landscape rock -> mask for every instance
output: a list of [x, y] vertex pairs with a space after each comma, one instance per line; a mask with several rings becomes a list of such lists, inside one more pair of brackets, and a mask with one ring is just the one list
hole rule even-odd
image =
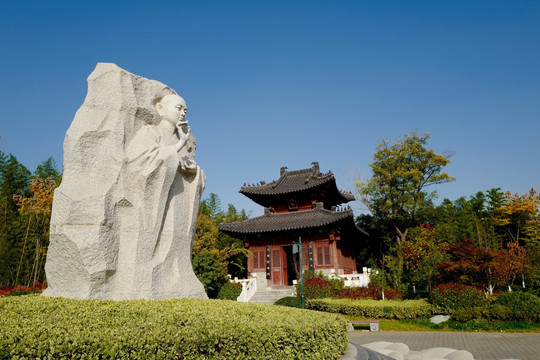
[[451, 318], [450, 317], [449, 315], [437, 315], [430, 318], [430, 322], [435, 324], [439, 324], [443, 322], [447, 321]]

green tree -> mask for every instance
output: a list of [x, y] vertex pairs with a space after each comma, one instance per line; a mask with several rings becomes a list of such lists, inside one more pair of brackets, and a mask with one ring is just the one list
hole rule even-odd
[[11, 285], [15, 285], [17, 269], [17, 264], [23, 247], [23, 243], [25, 236], [25, 220], [17, 210], [16, 202], [13, 198], [14, 195], [27, 196], [29, 193], [28, 186], [31, 180], [31, 174], [26, 167], [19, 163], [13, 155], [0, 152], [0, 287]]
[[373, 161], [370, 165], [373, 175], [368, 181], [356, 183], [363, 202], [373, 215], [376, 226], [380, 228], [395, 253], [397, 260], [396, 268], [398, 280], [402, 278], [403, 264], [403, 242], [406, 238], [408, 229], [423, 221], [432, 206], [432, 201], [437, 195], [436, 189], [430, 192], [425, 191], [429, 186], [455, 181], [453, 177], [442, 171], [445, 166], [450, 162], [449, 155], [438, 155], [431, 149], [425, 148], [430, 137], [428, 133], [419, 136], [415, 131], [404, 135], [395, 143], [383, 138], [376, 149]]
[[59, 185], [61, 180], [61, 174], [58, 170], [55, 160], [51, 157], [50, 157], [38, 165], [34, 173], [35, 177], [39, 177], [42, 179], [46, 179], [52, 177], [55, 182]]
[[357, 184], [363, 202], [374, 216], [378, 220], [401, 232], [416, 224], [437, 194], [436, 190], [428, 193], [425, 189], [432, 185], [447, 183], [456, 180], [441, 169], [450, 162], [449, 155], [438, 155], [431, 149], [425, 148], [430, 135], [426, 133], [422, 136], [412, 132], [405, 135], [395, 143], [383, 138], [378, 146], [374, 155], [374, 161], [370, 165], [373, 175], [367, 182]]
[[0, 287], [19, 284], [30, 285], [38, 281], [43, 282], [44, 278], [44, 262], [47, 249], [53, 192], [61, 177], [52, 158], [47, 159], [37, 167], [34, 179], [28, 169], [18, 162], [14, 156], [0, 153]]
[[447, 243], [461, 242], [463, 239], [470, 238], [476, 245], [491, 249], [498, 249], [502, 243], [502, 237], [496, 227], [495, 219], [500, 215], [500, 197], [502, 194], [499, 189], [491, 189], [486, 192], [479, 192], [469, 198], [461, 197], [454, 201], [444, 199], [440, 205], [434, 208], [429, 216], [429, 222], [436, 225], [436, 238]]
[[224, 221], [230, 222], [243, 220], [245, 216], [245, 212], [243, 210], [239, 213], [233, 205], [229, 204], [226, 212], [222, 211], [220, 198], [215, 194], [211, 193], [208, 198], [204, 199], [201, 203], [197, 220], [195, 237], [193, 251], [193, 267], [196, 274], [205, 287], [205, 289], [210, 297], [215, 297], [219, 291], [221, 287], [228, 279], [227, 275], [242, 277], [247, 264], [247, 251], [244, 247], [242, 241], [231, 237], [221, 232], [217, 229], [217, 225]]

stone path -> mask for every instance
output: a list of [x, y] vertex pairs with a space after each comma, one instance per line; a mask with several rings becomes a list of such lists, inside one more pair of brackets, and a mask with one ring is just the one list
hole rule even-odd
[[402, 343], [408, 345], [411, 350], [417, 351], [437, 347], [446, 347], [461, 350], [466, 350], [472, 353], [476, 360], [496, 360], [507, 359], [536, 360], [540, 359], [540, 333], [482, 333], [460, 332], [395, 332], [391, 331], [371, 332], [354, 331], [350, 333], [350, 342], [359, 345], [365, 344], [378, 341], [384, 341]]

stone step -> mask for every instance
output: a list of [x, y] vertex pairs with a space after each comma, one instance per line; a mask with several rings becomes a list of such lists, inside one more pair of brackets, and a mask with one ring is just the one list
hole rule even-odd
[[252, 297], [249, 302], [258, 303], [268, 304], [270, 305], [274, 303], [278, 300], [284, 297], [291, 296], [293, 289], [292, 287], [288, 288], [268, 289], [262, 289], [258, 290]]
[[263, 301], [266, 302], [265, 300], [274, 302], [282, 298], [287, 297], [282, 295], [281, 296], [277, 296], [273, 295], [275, 296], [253, 296], [250, 301], [251, 302], [259, 302]]

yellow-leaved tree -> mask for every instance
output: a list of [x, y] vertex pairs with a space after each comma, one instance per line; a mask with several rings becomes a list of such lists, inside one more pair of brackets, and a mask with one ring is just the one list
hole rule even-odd
[[[51, 215], [54, 190], [58, 185], [56, 180], [51, 176], [43, 179], [38, 174], [32, 181], [28, 188], [32, 196], [26, 197], [17, 194], [12, 196], [19, 209], [19, 213], [26, 218], [26, 227], [24, 241], [22, 250], [18, 264], [15, 279], [15, 284], [23, 283], [27, 286], [33, 286], [38, 282], [43, 282], [44, 276], [44, 264], [48, 247], [49, 229]], [[20, 278], [23, 274], [22, 269], [26, 269], [24, 278]]]

